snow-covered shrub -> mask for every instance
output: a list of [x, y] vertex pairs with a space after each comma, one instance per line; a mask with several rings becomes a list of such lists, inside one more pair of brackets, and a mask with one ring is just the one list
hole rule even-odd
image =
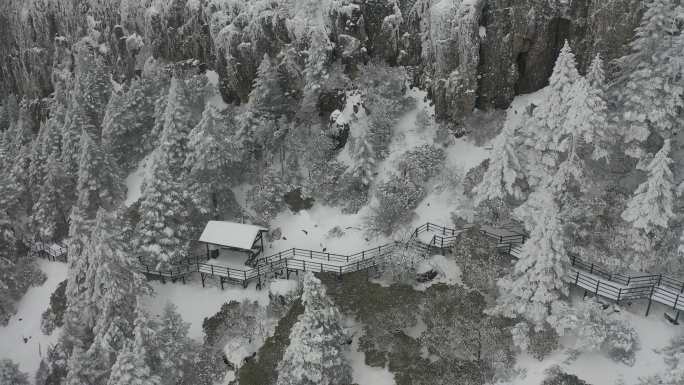
[[44, 283], [47, 277], [37, 266], [34, 259], [26, 258], [20, 258], [15, 261], [6, 258], [0, 257], [0, 326], [6, 325], [9, 320], [17, 311], [16, 304], [30, 287], [40, 285]]
[[441, 171], [443, 163], [446, 157], [444, 150], [431, 145], [425, 144], [403, 154], [398, 165], [398, 171], [403, 177], [411, 180], [418, 184], [422, 184], [426, 182]]
[[509, 202], [500, 198], [492, 199], [485, 200], [478, 204], [474, 211], [474, 216], [480, 223], [498, 226], [496, 225], [509, 224], [513, 219], [513, 208]]
[[621, 362], [632, 367], [635, 362], [635, 355], [640, 346], [638, 335], [635, 329], [631, 327], [626, 320], [618, 318], [613, 318], [608, 320], [606, 327], [606, 338], [602, 345], [602, 350], [606, 352], [610, 358], [617, 362]]
[[13, 385], [29, 385], [28, 375], [24, 373], [19, 370], [19, 366], [12, 361], [8, 359], [2, 359], [0, 362], [0, 384]]
[[576, 376], [566, 373], [556, 366], [555, 366], [547, 370], [547, 376], [544, 380], [541, 385], [588, 385], [588, 383], [582, 380]]
[[559, 344], [559, 336], [556, 332], [550, 325], [546, 324], [540, 329], [533, 327], [525, 321], [523, 321], [516, 324], [511, 330], [513, 341], [516, 347], [523, 351], [527, 352], [533, 357], [541, 361], [552, 352], [558, 348]]
[[485, 159], [484, 161], [477, 166], [470, 169], [466, 174], [463, 180], [463, 188], [466, 195], [472, 195], [473, 189], [481, 183], [487, 170], [489, 166], [489, 159]]
[[209, 318], [205, 318], [202, 325], [205, 335], [205, 343], [211, 345], [216, 345], [223, 341], [238, 337], [248, 339], [257, 334], [257, 328], [264, 318], [265, 310], [257, 303], [246, 300], [242, 302], [232, 301], [223, 305], [218, 313]]
[[421, 256], [417, 250], [409, 245], [407, 244], [400, 246], [392, 253], [383, 260], [380, 266], [380, 273], [384, 276], [388, 278], [393, 282], [408, 284], [414, 283], [416, 276], [416, 268]]
[[43, 312], [41, 322], [41, 331], [47, 335], [51, 334], [54, 329], [62, 326], [64, 313], [66, 306], [66, 297], [65, 290], [67, 281], [63, 280], [57, 287], [55, 291], [51, 294], [49, 307]]
[[249, 198], [250, 204], [252, 208], [258, 216], [260, 221], [267, 223], [286, 207], [284, 196], [289, 190], [288, 184], [284, 183], [277, 173], [269, 171], [264, 176], [261, 182], [250, 191]]
[[368, 229], [372, 233], [379, 233], [390, 235], [400, 227], [410, 223], [414, 215], [414, 209], [425, 196], [425, 191], [423, 187], [414, 183], [411, 179], [404, 178], [396, 174], [392, 174], [387, 181], [378, 186], [375, 195], [378, 203], [372, 207], [367, 222]]
[[489, 238], [480, 232], [478, 227], [476, 226], [459, 235], [452, 248], [451, 251], [462, 272], [461, 276], [464, 284], [468, 287], [479, 291], [489, 297], [496, 297], [496, 280], [509, 270], [510, 266], [507, 262], [507, 258], [498, 253], [496, 248]]
[[563, 302], [555, 303], [552, 307], [552, 314], [548, 319], [549, 323], [560, 335], [570, 334], [576, 337], [575, 348], [579, 351], [602, 351], [615, 361], [629, 365], [633, 365], [636, 352], [639, 348], [639, 341], [637, 333], [629, 324], [622, 314], [613, 307], [606, 308], [599, 302], [591, 300], [586, 300], [570, 306]]
[[471, 291], [460, 286], [433, 285], [428, 291], [423, 316], [427, 329], [420, 338], [422, 344], [430, 354], [434, 354], [443, 361], [454, 362], [461, 360], [473, 361], [482, 377], [488, 381], [498, 372], [512, 368], [515, 358], [513, 341], [509, 329], [511, 321], [505, 318], [497, 316], [491, 316], [484, 313], [487, 304], [484, 297], [476, 291]]
[[53, 385], [60, 385], [66, 377], [68, 369], [67, 363], [68, 359], [63, 342], [60, 341], [55, 345], [47, 347], [47, 353], [42, 359], [36, 374], [36, 384]]

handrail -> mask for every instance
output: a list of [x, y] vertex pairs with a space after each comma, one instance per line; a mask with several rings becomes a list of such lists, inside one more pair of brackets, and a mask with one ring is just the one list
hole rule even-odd
[[[211, 264], [205, 256], [187, 256], [169, 267], [159, 270], [145, 264], [139, 256], [137, 267], [142, 273], [172, 279], [183, 278], [194, 271], [244, 283], [284, 270], [291, 271], [301, 271], [330, 272], [340, 274], [363, 270], [376, 265], [385, 257], [395, 251], [399, 243], [391, 242], [347, 255], [295, 248], [288, 249], [257, 259], [255, 267], [243, 269]], [[601, 265], [584, 261], [574, 255], [570, 257], [570, 268], [565, 278], [569, 282], [591, 293], [620, 302], [624, 300], [645, 299], [653, 300], [666, 305], [676, 310], [684, 310], [684, 281], [659, 274], [626, 275], [609, 271]], [[427, 222], [413, 230], [408, 245], [426, 250], [433, 248], [444, 249], [453, 246], [460, 237], [462, 232], [474, 226], [469, 225], [458, 228], [451, 228]], [[507, 229], [515, 235], [501, 235], [479, 228], [480, 233], [486, 236], [496, 244], [497, 249], [517, 259], [528, 235]], [[35, 239], [29, 242], [31, 252], [45, 255], [53, 260], [66, 260], [69, 248], [59, 244]], [[426, 232], [434, 232], [427, 245], [418, 239], [418, 235]]]

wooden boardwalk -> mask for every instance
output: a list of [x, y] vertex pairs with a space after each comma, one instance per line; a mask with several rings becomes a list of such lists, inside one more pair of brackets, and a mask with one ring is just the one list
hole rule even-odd
[[[167, 269], [159, 270], [145, 264], [140, 258], [137, 265], [139, 271], [149, 277], [165, 280], [183, 280], [188, 274], [199, 273], [204, 286], [206, 277], [218, 278], [223, 289], [225, 283], [239, 284], [246, 288], [253, 281], [260, 288], [263, 281], [271, 277], [287, 276], [294, 272], [326, 272], [340, 275], [375, 268], [399, 248], [410, 247], [422, 251], [426, 254], [447, 252], [471, 226], [451, 228], [430, 223], [426, 223], [415, 229], [408, 243], [389, 243], [348, 255], [293, 248], [257, 259], [253, 267], [242, 269], [212, 264], [205, 256], [187, 258]], [[619, 303], [640, 300], [648, 300], [647, 316], [653, 301], [662, 304], [678, 314], [684, 309], [684, 282], [661, 274], [647, 274], [626, 275], [612, 272], [596, 264], [590, 264], [573, 255], [569, 262], [565, 281], [593, 295]], [[482, 225], [478, 230], [494, 244], [499, 252], [517, 259], [527, 236], [523, 231], [513, 228], [498, 228]], [[66, 261], [67, 251], [65, 246], [37, 241], [30, 244], [32, 255], [42, 256], [52, 260]]]

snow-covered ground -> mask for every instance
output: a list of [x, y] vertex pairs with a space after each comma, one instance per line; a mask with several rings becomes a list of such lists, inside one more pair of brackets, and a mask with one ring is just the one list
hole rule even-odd
[[394, 374], [390, 372], [388, 368], [384, 368], [372, 367], [365, 364], [365, 353], [359, 350], [359, 339], [362, 335], [363, 331], [362, 325], [354, 322], [353, 320], [346, 321], [353, 325], [347, 330], [353, 337], [353, 341], [351, 345], [351, 349], [347, 352], [347, 358], [352, 368], [352, 374], [353, 382], [360, 385], [395, 385]]
[[[573, 360], [568, 358], [568, 350], [561, 350], [548, 357], [541, 362], [526, 354], [522, 354], [517, 357], [517, 363], [516, 367], [525, 371], [525, 375], [519, 377], [505, 385], [520, 385], [539, 384], [546, 376], [545, 371], [551, 367], [557, 365], [567, 372], [575, 375], [591, 384], [602, 385], [613, 385], [620, 379], [624, 380], [625, 385], [638, 385], [639, 379], [662, 373], [667, 370], [661, 354], [656, 351], [664, 348], [672, 338], [684, 334], [682, 327], [669, 324], [662, 316], [662, 311], [653, 311], [649, 317], [644, 317], [645, 311], [642, 306], [634, 306], [634, 309], [624, 310], [624, 314], [626, 318], [639, 335], [641, 347], [636, 354], [635, 365], [630, 367], [622, 363], [615, 362], [600, 352], [583, 353]], [[572, 341], [567, 339], [568, 345], [572, 346]]]
[[153, 316], [161, 315], [165, 305], [169, 302], [175, 304], [184, 321], [190, 323], [189, 336], [195, 340], [202, 341], [205, 336], [201, 326], [204, 318], [210, 317], [217, 313], [223, 304], [232, 301], [242, 301], [246, 299], [254, 300], [265, 306], [269, 303], [268, 290], [258, 290], [252, 285], [245, 289], [240, 286], [226, 285], [223, 291], [217, 282], [207, 281], [206, 287], [202, 287], [199, 276], [191, 274], [186, 280], [186, 285], [179, 282], [162, 284], [156, 281], [151, 282], [155, 295], [147, 299], [147, 306]]
[[[37, 260], [40, 268], [48, 278], [42, 286], [30, 288], [18, 304], [18, 312], [10, 320], [7, 326], [0, 328], [0, 359], [10, 359], [19, 365], [20, 370], [29, 374], [31, 380], [40, 364], [41, 356], [46, 353], [48, 346], [56, 342], [60, 333], [59, 328], [48, 336], [42, 334], [40, 327], [42, 313], [48, 308], [51, 295], [57, 287], [59, 283], [66, 279], [67, 271], [67, 265], [60, 262], [54, 262], [41, 259]], [[25, 337], [27, 341], [23, 342]]]
[[[341, 254], [348, 254], [375, 247], [390, 240], [382, 238], [367, 238], [364, 232], [364, 223], [367, 210], [364, 209], [355, 214], [343, 214], [340, 209], [321, 205], [317, 203], [311, 209], [293, 213], [288, 210], [281, 213], [271, 222], [271, 229], [281, 228], [282, 234], [281, 240], [272, 241], [264, 254], [268, 255], [290, 248], [298, 248], [315, 250]], [[337, 226], [343, 233], [339, 237], [329, 232]]]

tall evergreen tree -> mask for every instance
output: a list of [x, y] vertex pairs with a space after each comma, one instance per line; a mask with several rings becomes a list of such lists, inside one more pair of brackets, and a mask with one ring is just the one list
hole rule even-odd
[[175, 305], [168, 303], [165, 307], [160, 318], [157, 322], [157, 327], [155, 333], [155, 337], [151, 342], [150, 351], [152, 372], [160, 377], [162, 384], [168, 384], [177, 383], [184, 376], [184, 370], [193, 358], [192, 342], [188, 336], [189, 323], [184, 322], [181, 316], [177, 311]]
[[523, 194], [518, 182], [524, 178], [524, 172], [518, 159], [514, 145], [515, 136], [515, 127], [506, 123], [503, 130], [494, 141], [492, 151], [492, 156], [489, 161], [489, 166], [483, 177], [482, 181], [473, 190], [475, 206], [488, 199], [504, 198], [508, 196], [518, 199], [522, 198]]
[[672, 160], [669, 156], [671, 148], [670, 141], [668, 138], [647, 167], [648, 173], [647, 180], [638, 186], [632, 197], [628, 202], [625, 211], [621, 214], [624, 220], [632, 223], [632, 226], [647, 233], [656, 231], [660, 228], [667, 228], [670, 220], [676, 216], [673, 211], [674, 197], [674, 182], [671, 168]]
[[153, 374], [150, 365], [148, 346], [154, 338], [154, 326], [145, 311], [139, 308], [137, 312], [137, 316], [135, 320], [135, 328], [133, 331], [133, 340], [127, 342], [124, 348], [117, 357], [111, 372], [107, 385], [154, 385], [165, 384], [158, 376]]
[[290, 344], [284, 354], [281, 362], [278, 367], [278, 374], [277, 385], [309, 385], [352, 384], [351, 369], [344, 356], [342, 348], [347, 337], [340, 326], [340, 312], [327, 296], [322, 283], [310, 273], [304, 274], [302, 299], [305, 309], [298, 321], [293, 327], [290, 334]]
[[623, 106], [625, 125], [624, 140], [628, 147], [628, 154], [640, 158], [643, 154], [643, 150], [640, 146], [653, 131], [665, 138], [669, 138], [677, 118], [684, 103], [683, 99], [684, 93], [681, 62], [682, 58], [681, 48], [677, 43], [680, 33], [677, 21], [676, 2], [669, 0], [649, 0], [642, 18], [641, 23], [635, 32], [635, 37], [630, 46], [630, 53], [619, 60], [622, 67], [621, 87], [617, 89], [619, 102]]
[[201, 115], [201, 98], [199, 105], [196, 84], [197, 79], [192, 78], [174, 77], [171, 81], [165, 111], [163, 117], [163, 127], [158, 148], [159, 156], [164, 157], [169, 171], [174, 178], [179, 178], [184, 172], [183, 166], [188, 153], [188, 135], [190, 131], [197, 123]]
[[528, 218], [533, 216], [536, 223], [532, 228], [529, 239], [523, 245], [511, 276], [499, 281], [499, 296], [492, 312], [511, 318], [522, 317], [538, 327], [542, 327], [550, 313], [552, 304], [560, 299], [563, 295], [567, 295], [567, 288], [564, 283], [565, 265], [569, 260], [565, 248], [561, 224], [558, 217], [559, 209], [551, 193], [545, 189], [535, 192], [537, 205], [536, 210], [530, 210]]
[[185, 202], [186, 196], [181, 184], [174, 178], [162, 156], [156, 153], [153, 159], [152, 171], [150, 179], [144, 182], [140, 208], [141, 218], [137, 228], [137, 233], [140, 234], [139, 245], [140, 252], [160, 268], [181, 258], [187, 246], [187, 233], [188, 229], [187, 220], [188, 213]]
[[284, 114], [291, 112], [291, 102], [286, 91], [281, 85], [281, 76], [278, 70], [278, 67], [267, 54], [265, 54], [257, 70], [257, 75], [254, 81], [254, 84], [249, 96], [251, 109], [257, 117], [263, 116], [267, 119], [272, 119]]
[[32, 221], [36, 234], [45, 239], [54, 239], [66, 235], [68, 223], [67, 216], [67, 209], [65, 206], [65, 192], [66, 177], [64, 169], [61, 163], [54, 154], [47, 159], [45, 178], [41, 187], [39, 197], [33, 208]]
[[76, 205], [87, 219], [92, 219], [99, 208], [113, 209], [122, 197], [123, 193], [120, 180], [119, 171], [109, 153], [94, 141], [86, 131], [81, 134], [79, 167], [77, 183], [77, 198]]
[[546, 97], [538, 107], [534, 110], [533, 117], [533, 127], [530, 127], [530, 132], [536, 136], [537, 142], [535, 146], [538, 150], [555, 150], [555, 143], [559, 143], [558, 138], [562, 133], [562, 125], [566, 118], [570, 104], [573, 86], [580, 76], [577, 70], [577, 65], [575, 57], [568, 42], [566, 41], [556, 61], [547, 89]]
[[194, 204], [203, 215], [207, 215], [214, 218], [219, 216], [227, 209], [234, 208], [235, 202], [230, 186], [241, 178], [241, 170], [242, 154], [245, 153], [244, 144], [236, 135], [236, 121], [230, 117], [228, 110], [218, 107], [212, 103], [208, 103], [199, 122], [190, 133], [188, 145], [189, 149], [184, 168], [188, 170], [188, 190]]

